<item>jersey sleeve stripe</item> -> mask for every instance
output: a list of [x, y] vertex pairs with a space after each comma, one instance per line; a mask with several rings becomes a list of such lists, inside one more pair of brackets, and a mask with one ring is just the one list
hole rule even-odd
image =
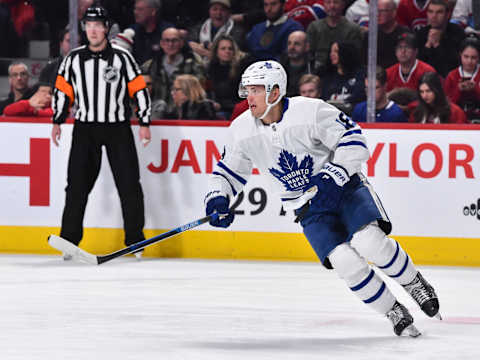
[[361, 146], [365, 148], [367, 148], [367, 147], [363, 142], [359, 141], [351, 141], [347, 142], [338, 144], [337, 148], [338, 147], [353, 146]]
[[351, 130], [346, 132], [342, 137], [344, 137], [354, 134], [362, 134], [362, 132], [359, 128], [358, 130]]
[[132, 80], [128, 82], [128, 89], [130, 98], [133, 98], [135, 94], [136, 93], [141, 90], [147, 87], [144, 79], [142, 75], [139, 75]]
[[59, 75], [58, 75], [56, 80], [55, 87], [66, 95], [67, 95], [70, 101], [70, 105], [74, 103], [74, 93], [72, 85], [71, 85], [67, 82], [63, 76]]
[[224, 170], [231, 176], [241, 183], [243, 185], [244, 185], [248, 182], [246, 180], [239, 175], [234, 172], [226, 166], [223, 162], [219, 161], [217, 164], [218, 166]]
[[231, 183], [225, 175], [219, 172], [214, 171], [213, 173], [212, 171], [212, 174], [220, 176], [225, 179], [230, 186], [232, 191], [233, 195], [236, 196], [237, 192]]

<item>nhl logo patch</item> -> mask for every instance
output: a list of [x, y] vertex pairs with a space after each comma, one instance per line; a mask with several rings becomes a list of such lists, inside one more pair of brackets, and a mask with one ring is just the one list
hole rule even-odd
[[112, 66], [107, 66], [104, 70], [103, 77], [106, 82], [111, 83], [116, 82], [119, 78], [119, 69], [116, 68]]

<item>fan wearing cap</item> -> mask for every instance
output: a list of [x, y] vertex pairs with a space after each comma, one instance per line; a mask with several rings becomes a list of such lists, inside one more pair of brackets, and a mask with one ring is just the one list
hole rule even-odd
[[243, 28], [239, 25], [234, 23], [233, 19], [231, 17], [231, 0], [210, 0], [209, 5], [209, 18], [199, 26], [193, 28], [190, 33], [190, 37], [193, 41], [189, 41], [189, 45], [195, 53], [202, 57], [204, 63], [208, 63], [212, 56], [210, 51], [215, 40], [219, 38], [222, 35], [230, 35], [235, 41], [240, 48], [244, 49], [245, 39], [244, 41], [245, 35]]
[[[398, 302], [382, 279], [368, 264], [367, 260], [380, 267], [383, 272], [397, 281], [417, 302], [428, 316], [436, 316], [439, 310], [438, 299], [433, 288], [420, 274], [407, 254], [396, 241], [387, 236], [391, 230], [391, 223], [378, 197], [362, 172], [362, 168], [369, 158], [369, 151], [361, 128], [341, 111], [321, 100], [302, 96], [290, 98], [286, 97], [287, 75], [280, 63], [270, 60], [257, 62], [249, 66], [242, 75], [238, 94], [247, 99], [250, 108], [233, 121], [230, 127], [221, 158], [212, 172], [204, 201], [207, 215], [215, 214], [209, 223], [213, 226], [226, 228], [232, 224], [235, 213], [229, 206], [246, 184], [255, 166], [269, 183], [268, 187], [279, 197], [285, 210], [292, 210], [303, 229], [305, 235], [319, 259], [327, 268], [335, 270], [353, 292], [372, 309], [391, 320], [396, 335], [408, 334], [415, 337], [420, 334], [413, 324], [413, 318], [405, 307]], [[277, 221], [286, 221], [280, 215]]]
[[418, 48], [415, 35], [411, 33], [403, 33], [398, 37], [395, 52], [398, 62], [387, 69], [387, 91], [399, 88], [408, 88], [416, 91], [417, 89], [419, 80], [424, 73], [429, 72], [435, 72], [434, 68], [428, 64], [422, 61], [417, 59]]
[[76, 245], [83, 239], [83, 219], [89, 194], [94, 185], [100, 170], [103, 146], [106, 151], [120, 199], [124, 221], [125, 241], [126, 246], [143, 240], [144, 212], [143, 194], [139, 178], [139, 167], [136, 147], [130, 124], [131, 113], [130, 100], [133, 99], [137, 105], [136, 116], [140, 124], [139, 139], [145, 146], [150, 140], [150, 97], [138, 65], [131, 54], [119, 46], [111, 45], [107, 38], [110, 22], [107, 12], [103, 7], [95, 6], [87, 9], [82, 21], [82, 25], [89, 43], [74, 49], [64, 58], [59, 68], [56, 80], [52, 104], [53, 112], [53, 126], [51, 136], [54, 144], [58, 146], [61, 135], [61, 127], [69, 115], [71, 106], [76, 106], [68, 169], [65, 206], [63, 212], [60, 236]]

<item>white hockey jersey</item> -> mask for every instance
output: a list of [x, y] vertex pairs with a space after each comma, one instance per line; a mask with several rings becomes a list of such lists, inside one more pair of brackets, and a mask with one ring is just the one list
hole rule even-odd
[[361, 128], [343, 113], [333, 106], [321, 100], [303, 97], [295, 97], [284, 100], [283, 118], [278, 122], [267, 126], [252, 116], [250, 110], [244, 111], [229, 127], [230, 138], [225, 145], [221, 160], [217, 164], [209, 180], [209, 191], [205, 199], [206, 201], [217, 195], [229, 196], [231, 200], [246, 184], [254, 166], [258, 168], [261, 174], [269, 178], [272, 190], [279, 195], [286, 210], [299, 208], [316, 194], [306, 191], [312, 187], [311, 178], [319, 172], [326, 162], [330, 161], [343, 167], [350, 176], [361, 171], [362, 164], [369, 159], [369, 152]]

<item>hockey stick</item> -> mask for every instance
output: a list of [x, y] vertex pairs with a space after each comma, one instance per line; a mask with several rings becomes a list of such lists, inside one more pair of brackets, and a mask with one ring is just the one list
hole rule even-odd
[[219, 213], [212, 213], [212, 214], [184, 225], [176, 228], [167, 232], [148, 239], [143, 240], [139, 242], [109, 254], [99, 256], [91, 254], [86, 251], [81, 249], [67, 240], [55, 235], [50, 235], [48, 238], [49, 245], [58, 250], [66, 254], [70, 255], [73, 259], [82, 261], [94, 265], [99, 265], [116, 258], [142, 249], [149, 245], [159, 242], [178, 234], [196, 227], [212, 220], [214, 221], [219, 218]]

